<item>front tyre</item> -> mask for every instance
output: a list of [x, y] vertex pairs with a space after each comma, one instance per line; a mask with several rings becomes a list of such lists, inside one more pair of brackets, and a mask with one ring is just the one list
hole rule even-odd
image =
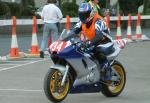
[[107, 97], [115, 97], [119, 95], [123, 90], [126, 83], [126, 74], [124, 69], [122, 65], [120, 65], [122, 64], [117, 61], [116, 61], [112, 64], [112, 68], [118, 73], [120, 77], [119, 81], [116, 82], [112, 81], [114, 82], [110, 82], [107, 84], [102, 84], [102, 91], [101, 89], [102, 94], [103, 94]]
[[62, 87], [61, 82], [63, 77], [62, 73], [58, 70], [54, 69], [50, 69], [52, 70], [49, 70], [45, 77], [44, 84], [44, 91], [46, 95], [49, 100], [55, 102], [59, 102], [63, 100], [64, 100], [68, 93], [71, 85], [71, 80], [69, 76], [68, 75], [64, 85]]

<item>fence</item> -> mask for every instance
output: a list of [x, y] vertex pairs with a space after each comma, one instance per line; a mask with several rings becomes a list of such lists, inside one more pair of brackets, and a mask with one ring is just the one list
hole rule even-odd
[[[114, 17], [110, 16], [108, 21], [108, 18], [107, 19], [108, 23], [106, 24], [109, 25], [109, 21], [118, 22], [117, 23], [117, 30], [116, 39], [120, 39], [122, 38], [121, 35], [122, 35], [121, 33], [121, 29], [120, 25], [121, 21], [126, 21], [130, 22], [128, 24], [126, 38], [131, 41], [134, 40], [148, 40], [150, 39], [146, 37], [146, 36], [142, 34], [141, 29], [140, 23], [141, 19], [144, 20], [150, 20], [150, 15], [146, 15], [142, 16], [138, 14], [137, 16], [112, 16]], [[35, 25], [36, 25], [41, 24], [43, 24], [43, 20], [39, 19], [37, 19], [34, 16], [34, 19], [16, 19], [15, 22], [15, 26], [26, 26], [30, 25], [31, 32], [30, 33], [30, 34], [35, 34], [33, 35], [32, 35], [32, 39], [33, 37], [32, 43], [33, 45], [32, 45], [30, 50], [32, 51], [30, 52], [34, 51], [34, 53], [30, 53], [33, 54], [35, 56], [35, 50], [37, 50], [38, 46], [37, 39], [36, 34], [36, 32], [33, 33], [32, 30], [33, 32], [33, 26], [31, 25], [34, 25], [34, 29], [35, 29]], [[14, 45], [11, 47], [11, 51], [12, 53], [9, 54], [12, 54], [13, 52], [13, 55], [12, 57], [17, 57], [21, 55], [18, 50], [17, 38], [16, 35], [18, 33], [16, 33], [17, 30], [15, 30], [15, 33], [14, 32], [12, 35], [12, 41], [13, 41], [11, 45]], [[14, 28], [16, 29], [16, 28], [13, 23], [14, 23], [14, 20], [12, 19], [8, 19], [10, 20], [0, 20], [0, 30], [2, 27], [6, 27], [8, 26], [12, 28], [10, 29]], [[75, 23], [79, 21], [79, 19], [77, 17], [73, 18], [68, 18], [68, 16], [66, 20], [66, 18], [64, 18], [59, 22], [62, 24], [67, 24], [69, 20], [71, 23]], [[131, 33], [131, 26], [130, 21], [132, 20], [137, 21], [136, 26], [136, 35], [133, 37]], [[36, 51], [36, 55], [38, 55], [39, 51]], [[33, 49], [34, 46], [35, 46], [35, 42], [37, 47]], [[35, 18], [36, 20], [36, 24], [35, 23]], [[34, 40], [35, 40], [37, 41], [33, 41]], [[69, 28], [68, 26], [67, 28]], [[11, 31], [13, 31], [12, 29]], [[0, 34], [1, 36], [1, 32]], [[13, 35], [15, 34], [15, 36]], [[24, 54], [23, 55], [24, 57]]]
[[[17, 19], [17, 25], [32, 25], [32, 19]], [[0, 26], [5, 26], [12, 25], [12, 19], [7, 19], [9, 20], [0, 20]], [[79, 18], [75, 17], [74, 18], [70, 18], [70, 20], [73, 24], [74, 23], [79, 21]], [[140, 17], [142, 18], [140, 19], [145, 20], [150, 19], [150, 15], [144, 15]], [[111, 16], [110, 19], [110, 21], [117, 21], [118, 19], [118, 17], [116, 16]], [[37, 24], [43, 24], [43, 20], [41, 19], [37, 19]], [[121, 20], [128, 20], [128, 16], [122, 16]], [[66, 18], [64, 18], [59, 22], [62, 23], [66, 23]], [[132, 16], [132, 20], [137, 20], [137, 16]]]

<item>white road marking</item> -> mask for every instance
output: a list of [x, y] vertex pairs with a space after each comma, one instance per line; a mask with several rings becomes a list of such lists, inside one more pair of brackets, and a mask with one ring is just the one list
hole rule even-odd
[[17, 65], [19, 64], [14, 64], [10, 63], [12, 64], [0, 64], [0, 66], [4, 66], [11, 65]]
[[42, 58], [36, 57], [30, 57], [28, 58], [21, 58], [25, 60], [27, 59], [28, 60], [32, 59], [30, 60], [34, 59], [33, 60], [37, 59], [35, 60], [40, 59]]
[[[23, 58], [20, 59], [37, 59], [35, 60], [40, 59], [42, 58], [39, 57], [27, 57]], [[45, 55], [44, 58], [47, 59], [45, 58], [50, 58], [50, 56]]]
[[27, 89], [0, 89], [0, 91], [11, 91], [24, 92], [42, 92], [44, 90], [39, 90]]
[[22, 64], [18, 64], [18, 65], [6, 68], [4, 68], [0, 69], [0, 72], [3, 71], [15, 68], [27, 65], [37, 63], [35, 62], [45, 61], [49, 59], [41, 59], [43, 60], [39, 60], [30, 62], [28, 60], [28, 63]]
[[23, 61], [19, 60], [21, 61], [6, 61], [1, 63], [13, 63], [11, 62], [16, 63], [26, 63], [30, 61]]

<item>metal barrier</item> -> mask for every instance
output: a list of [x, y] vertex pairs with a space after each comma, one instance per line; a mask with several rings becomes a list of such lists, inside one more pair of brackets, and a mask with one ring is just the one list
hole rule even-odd
[[[33, 20], [31, 19], [17, 19], [17, 24], [15, 25], [32, 25], [33, 24]], [[0, 20], [0, 26], [5, 26], [12, 25], [12, 19], [9, 19], [5, 20]], [[145, 15], [141, 16], [141, 19], [143, 20], [150, 19], [150, 15]], [[111, 16], [110, 19], [110, 21], [117, 21], [118, 20], [118, 16]], [[79, 18], [75, 17], [74, 18], [70, 18], [70, 21], [73, 22], [78, 22], [79, 20]], [[37, 19], [37, 24], [43, 24], [43, 20], [41, 19]], [[128, 20], [128, 16], [121, 16], [121, 20]], [[62, 23], [66, 23], [66, 18], [64, 18], [59, 22]], [[132, 16], [132, 20], [137, 20], [138, 17], [136, 16]]]
[[[1, 57], [0, 55], [0, 60], [4, 60], [6, 58], [10, 59], [15, 57], [16, 58], [24, 57], [35, 56], [39, 56], [38, 46], [36, 34], [36, 25], [39, 24], [43, 24], [43, 20], [41, 19], [36, 19], [34, 15], [33, 19], [13, 19], [14, 17], [12, 19], [4, 20], [0, 20], [0, 27], [7, 26], [12, 26], [12, 35], [11, 52], [7, 55], [9, 56]], [[140, 20], [150, 20], [150, 15], [145, 15], [141, 16], [139, 13], [137, 16], [112, 16], [108, 18], [105, 18], [107, 22], [107, 25], [109, 25], [109, 21], [117, 21], [117, 32], [116, 39], [122, 39], [121, 29], [120, 25], [120, 21], [124, 20], [128, 20], [128, 24], [127, 33], [126, 39], [130, 42], [134, 41], [135, 40], [141, 41], [142, 40], [150, 40], [147, 36], [142, 34], [140, 23]], [[24, 53], [18, 51], [17, 37], [16, 35], [16, 25], [33, 25], [32, 28], [33, 32], [32, 33], [32, 41], [31, 50], [30, 54], [33, 54], [31, 55]], [[76, 18], [70, 18], [68, 15], [67, 17], [62, 19], [60, 22], [61, 23], [66, 23], [66, 29], [69, 29], [70, 25], [70, 23], [74, 23], [79, 21], [79, 18], [75, 17]], [[131, 27], [130, 22], [131, 20], [135, 20], [137, 21], [136, 30], [136, 35], [133, 36], [131, 32]], [[36, 47], [35, 49], [35, 45], [36, 43]], [[14, 30], [15, 32], [13, 32]], [[15, 37], [14, 35], [15, 33]], [[14, 55], [11, 55], [12, 54]]]

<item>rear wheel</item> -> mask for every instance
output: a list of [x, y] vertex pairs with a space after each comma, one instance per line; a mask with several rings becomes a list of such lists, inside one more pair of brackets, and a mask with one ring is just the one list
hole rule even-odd
[[122, 65], [117, 61], [116, 61], [112, 64], [112, 68], [116, 71], [120, 78], [119, 81], [113, 81], [106, 83], [108, 84], [103, 83], [105, 84], [102, 84], [102, 91], [101, 89], [102, 94], [103, 94], [108, 97], [115, 97], [119, 95], [123, 90], [126, 83], [126, 74], [124, 69]]
[[44, 84], [44, 91], [48, 99], [54, 102], [59, 102], [63, 100], [64, 100], [68, 93], [71, 85], [71, 80], [69, 75], [68, 75], [64, 85], [62, 87], [61, 83], [63, 76], [61, 72], [58, 70], [52, 69], [50, 70], [49, 70], [45, 77]]

